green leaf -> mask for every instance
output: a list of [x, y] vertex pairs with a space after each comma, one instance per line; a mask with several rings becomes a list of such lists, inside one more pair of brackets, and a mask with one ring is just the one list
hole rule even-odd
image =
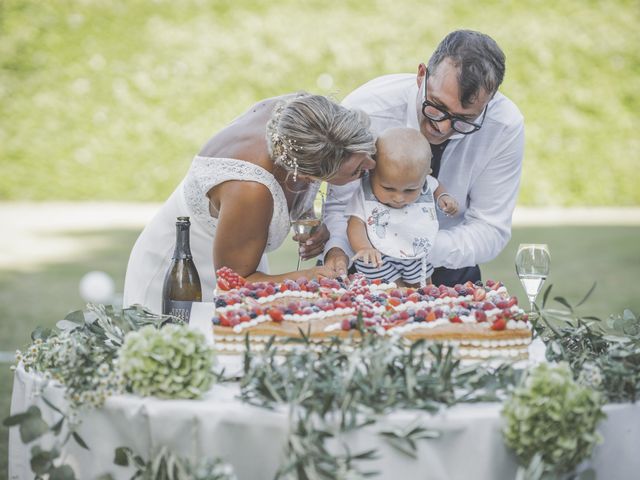
[[65, 414], [57, 407], [52, 403], [43, 395], [41, 397], [45, 404], [46, 404], [51, 408], [57, 412], [63, 415]]
[[32, 341], [34, 341], [40, 339], [40, 340], [44, 341], [52, 335], [53, 331], [49, 328], [39, 326], [31, 333], [31, 337]]
[[573, 312], [573, 308], [564, 297], [554, 297], [554, 300], [563, 305], [572, 312]]
[[71, 312], [65, 316], [64, 320], [80, 325], [84, 325], [85, 321], [85, 315], [83, 310], [77, 310]]
[[83, 448], [87, 450], [90, 450], [86, 443], [79, 434], [75, 431], [73, 431], [72, 434], [73, 437], [76, 442]]
[[40, 409], [35, 406], [28, 408], [27, 415], [20, 424], [19, 430], [21, 439], [24, 444], [29, 443], [39, 437], [48, 432], [50, 429], [47, 423], [42, 419]]
[[133, 452], [129, 447], [117, 447], [115, 451], [114, 463], [119, 466], [125, 466], [125, 467], [129, 465], [129, 459]]
[[75, 480], [76, 478], [75, 474], [72, 468], [68, 465], [60, 465], [62, 466], [54, 467], [49, 473], [49, 480]]
[[576, 304], [576, 307], [578, 307], [584, 303], [590, 296], [596, 287], [597, 283], [597, 281], [594, 281], [594, 282], [590, 289], [583, 298], [583, 299]]
[[53, 467], [53, 460], [58, 457], [58, 453], [55, 449], [48, 451], [41, 449], [38, 445], [31, 450], [32, 457], [31, 455], [30, 465], [33, 472], [38, 475], [42, 475], [48, 473]]
[[52, 427], [51, 428], [55, 435], [59, 435], [65, 420], [65, 417], [63, 417]]
[[27, 411], [22, 413], [16, 414], [12, 416], [6, 417], [3, 421], [3, 425], [6, 427], [11, 427], [20, 424], [26, 418], [30, 415]]

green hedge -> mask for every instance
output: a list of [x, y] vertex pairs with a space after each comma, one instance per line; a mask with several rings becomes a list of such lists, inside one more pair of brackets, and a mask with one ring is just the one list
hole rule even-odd
[[640, 16], [636, 1], [532, 0], [515, 2], [460, 0], [453, 2], [426, 2], [422, 0], [336, 1], [312, 0], [165, 0], [77, 0], [7, 0], [0, 3], [0, 200], [92, 199], [163, 200], [183, 176], [192, 157], [209, 136], [261, 98], [301, 89], [342, 97], [368, 79], [384, 73], [413, 72], [446, 33], [457, 28], [472, 28], [491, 34], [507, 53], [507, 76], [502, 90], [518, 104], [526, 117], [527, 139], [521, 205], [640, 205], [639, 175], [634, 167], [640, 158], [640, 94]]

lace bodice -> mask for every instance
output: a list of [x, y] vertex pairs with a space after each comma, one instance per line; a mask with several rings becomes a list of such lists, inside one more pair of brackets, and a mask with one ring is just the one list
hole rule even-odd
[[274, 201], [272, 218], [269, 227], [268, 238], [265, 251], [269, 252], [278, 248], [285, 239], [288, 234], [290, 227], [288, 207], [283, 190], [273, 175], [261, 167], [242, 160], [196, 156], [193, 161], [184, 182], [183, 191], [186, 203], [194, 218], [204, 227], [214, 233], [217, 226], [217, 219], [210, 216], [209, 199], [206, 194], [213, 187], [228, 180], [238, 180], [260, 182], [270, 190]]

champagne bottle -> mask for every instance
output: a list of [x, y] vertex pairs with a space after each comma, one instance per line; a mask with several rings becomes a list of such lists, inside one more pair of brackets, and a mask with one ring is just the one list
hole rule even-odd
[[162, 314], [177, 317], [188, 323], [190, 315], [192, 302], [202, 302], [202, 292], [200, 279], [190, 251], [190, 239], [189, 235], [190, 223], [189, 217], [177, 217], [176, 228], [176, 244], [171, 263], [164, 279], [162, 304]]

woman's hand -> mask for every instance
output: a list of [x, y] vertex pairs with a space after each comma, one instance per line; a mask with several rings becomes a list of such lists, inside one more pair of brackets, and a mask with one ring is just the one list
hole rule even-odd
[[383, 264], [381, 255], [379, 251], [374, 248], [366, 248], [358, 251], [351, 259], [354, 260], [361, 259], [364, 263], [372, 265], [378, 269]]
[[326, 242], [330, 239], [330, 234], [325, 224], [321, 224], [313, 234], [309, 235], [299, 235], [297, 234], [293, 236], [293, 240], [299, 242], [299, 254], [304, 261], [319, 255], [323, 252]]

